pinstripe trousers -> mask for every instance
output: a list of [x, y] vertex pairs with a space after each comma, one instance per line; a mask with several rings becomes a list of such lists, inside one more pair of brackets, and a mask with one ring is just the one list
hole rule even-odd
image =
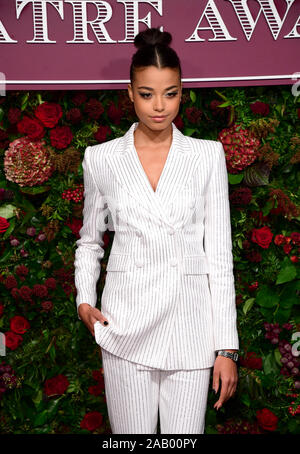
[[108, 414], [113, 434], [156, 434], [159, 414], [160, 434], [204, 434], [204, 428], [211, 368], [184, 370], [162, 370], [132, 362], [112, 354], [101, 347], [103, 368], [104, 374], [105, 392]]

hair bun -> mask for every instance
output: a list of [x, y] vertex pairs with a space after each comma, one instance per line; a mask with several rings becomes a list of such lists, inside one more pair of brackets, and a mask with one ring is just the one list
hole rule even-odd
[[159, 28], [150, 28], [140, 32], [135, 36], [134, 43], [135, 47], [139, 49], [144, 46], [151, 45], [153, 46], [158, 45], [162, 45], [169, 46], [172, 40], [172, 36], [169, 32], [165, 31], [160, 31]]

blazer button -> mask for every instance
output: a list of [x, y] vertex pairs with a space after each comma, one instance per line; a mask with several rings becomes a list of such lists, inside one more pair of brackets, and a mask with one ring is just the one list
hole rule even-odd
[[170, 265], [173, 266], [177, 266], [177, 259], [176, 258], [172, 258], [170, 261]]
[[143, 266], [143, 262], [141, 260], [137, 260], [135, 263], [137, 267], [142, 267]]

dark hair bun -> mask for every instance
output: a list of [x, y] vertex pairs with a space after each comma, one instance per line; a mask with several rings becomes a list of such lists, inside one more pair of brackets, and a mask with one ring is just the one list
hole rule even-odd
[[163, 45], [168, 46], [172, 41], [172, 36], [169, 32], [165, 31], [160, 31], [159, 28], [150, 28], [140, 32], [135, 36], [134, 43], [135, 47], [139, 49], [144, 46], [151, 45], [153, 46], [158, 45]]

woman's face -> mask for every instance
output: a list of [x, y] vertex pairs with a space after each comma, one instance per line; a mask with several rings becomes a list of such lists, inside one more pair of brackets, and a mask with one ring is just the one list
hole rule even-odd
[[[149, 67], [139, 68], [135, 70], [135, 78], [132, 85], [128, 83], [128, 93], [130, 98], [134, 103], [135, 111], [140, 121], [153, 130], [162, 130], [169, 126], [179, 112], [182, 90], [182, 84], [180, 80], [178, 69], [168, 68], [159, 69], [154, 66]], [[163, 117], [160, 121], [157, 117]]]

